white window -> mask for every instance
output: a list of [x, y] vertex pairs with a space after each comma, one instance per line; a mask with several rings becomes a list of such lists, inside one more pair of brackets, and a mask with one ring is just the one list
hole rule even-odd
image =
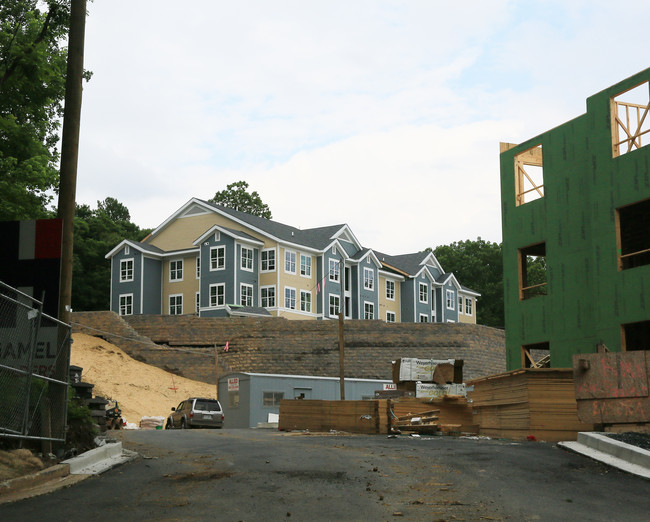
[[397, 322], [396, 321], [396, 315], [394, 312], [388, 311], [386, 313], [386, 322], [393, 323]]
[[133, 315], [133, 294], [124, 294], [119, 296], [119, 315]]
[[226, 246], [218, 246], [210, 248], [210, 270], [221, 270], [225, 269], [226, 265]]
[[395, 282], [391, 280], [386, 280], [386, 298], [390, 300], [395, 300]]
[[311, 277], [311, 260], [312, 262], [311, 256], [301, 255], [300, 258], [300, 273], [302, 276]]
[[127, 244], [124, 248], [124, 255], [129, 255], [130, 253], [130, 248]]
[[364, 267], [364, 288], [369, 290], [373, 290], [374, 288], [374, 271], [372, 268], [368, 268]]
[[454, 302], [455, 304], [454, 292], [451, 290], [446, 290], [446, 305], [447, 309], [454, 310], [455, 308]]
[[374, 319], [374, 303], [366, 302], [364, 302], [364, 319], [369, 320], [370, 320]]
[[197, 292], [195, 294], [195, 313], [198, 314], [199, 314], [200, 310], [200, 294], [201, 293]]
[[419, 319], [420, 322], [423, 323], [428, 323], [429, 321], [429, 316], [425, 314], [420, 314]]
[[183, 281], [183, 259], [170, 261], [170, 281]]
[[243, 270], [252, 271], [253, 269], [253, 250], [249, 248], [241, 246], [241, 251], [241, 265], [240, 265]]
[[200, 279], [200, 258], [201, 257], [197, 256], [196, 261], [196, 278], [199, 279]]
[[329, 259], [329, 280], [337, 282], [340, 280], [340, 264], [338, 260], [333, 259]]
[[428, 285], [424, 283], [419, 283], [419, 301], [422, 303], [428, 303]]
[[242, 283], [240, 286], [240, 305], [249, 307], [253, 306], [253, 287], [254, 286]]
[[276, 306], [275, 286], [267, 286], [261, 288], [261, 306], [265, 308], [271, 308]]
[[473, 299], [471, 298], [466, 298], [465, 301], [465, 314], [469, 316], [473, 316]]
[[214, 235], [214, 240], [215, 242], [219, 242], [220, 240], [220, 232], [218, 231], [216, 231]]
[[214, 308], [217, 307], [223, 307], [225, 304], [225, 286], [224, 282], [219, 284], [214, 284], [210, 285], [209, 289], [210, 307]]
[[134, 280], [134, 259], [125, 259], [120, 261], [120, 282], [126, 282]]
[[296, 307], [296, 288], [285, 287], [285, 308], [294, 310]]
[[275, 249], [268, 249], [266, 250], [262, 250], [261, 255], [261, 271], [266, 272], [275, 271]]
[[296, 253], [292, 251], [285, 250], [285, 272], [295, 274], [296, 272]]
[[458, 313], [461, 314], [463, 313], [463, 297], [459, 295], [458, 296]]
[[340, 309], [340, 297], [337, 295], [330, 294], [329, 297], [329, 314], [331, 317], [335, 317], [339, 315]]
[[183, 298], [182, 294], [169, 295], [169, 315], [183, 315]]
[[301, 290], [300, 295], [300, 310], [306, 312], [311, 312], [311, 299], [312, 297], [311, 292]]

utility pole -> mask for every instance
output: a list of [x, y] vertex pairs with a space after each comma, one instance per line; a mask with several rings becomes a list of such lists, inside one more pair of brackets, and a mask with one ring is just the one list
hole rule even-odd
[[71, 312], [72, 263], [73, 257], [73, 224], [75, 208], [77, 172], [81, 111], [86, 8], [86, 0], [72, 0], [71, 4], [64, 114], [61, 148], [60, 183], [57, 217], [63, 220], [59, 309], [58, 318], [63, 322], [70, 324]]
[[340, 263], [340, 284], [341, 292], [339, 312], [338, 316], [339, 350], [340, 376], [340, 399], [345, 401], [345, 389], [344, 366], [344, 353], [345, 349], [344, 330], [345, 298], [345, 269], [344, 260], [342, 256]]
[[[64, 116], [62, 137], [59, 194], [57, 217], [62, 220], [61, 270], [59, 284], [58, 320], [67, 325], [71, 323], [71, 302], [74, 217], [76, 194], [76, 185], [82, 93], [83, 65], [86, 11], [86, 0], [71, 0], [70, 22], [66, 78]], [[55, 365], [55, 378], [66, 382], [70, 356], [69, 328], [59, 324], [57, 344], [59, 350], [67, 350], [67, 353], [58, 353]], [[66, 404], [67, 388], [59, 386], [51, 386], [49, 394], [49, 403], [59, 415], [64, 415], [68, 408], [57, 406]]]

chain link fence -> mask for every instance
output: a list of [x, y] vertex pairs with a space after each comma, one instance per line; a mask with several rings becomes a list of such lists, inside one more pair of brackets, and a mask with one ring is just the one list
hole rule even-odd
[[68, 378], [71, 335], [71, 326], [43, 313], [41, 302], [18, 290], [0, 282], [0, 438], [36, 439], [58, 441], [64, 441], [66, 430]]

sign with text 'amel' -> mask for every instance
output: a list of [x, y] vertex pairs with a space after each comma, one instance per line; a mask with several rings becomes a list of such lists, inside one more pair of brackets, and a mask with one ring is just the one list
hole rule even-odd
[[228, 391], [239, 391], [239, 378], [229, 378], [228, 381]]

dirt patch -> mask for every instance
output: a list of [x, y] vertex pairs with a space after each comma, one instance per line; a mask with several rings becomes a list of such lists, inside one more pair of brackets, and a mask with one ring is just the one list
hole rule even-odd
[[8, 451], [0, 451], [0, 482], [13, 478], [38, 472], [46, 467], [43, 461], [35, 456], [28, 449], [17, 449]]
[[[142, 417], [168, 416], [172, 406], [189, 397], [216, 397], [216, 386], [188, 379], [135, 360], [118, 347], [102, 339], [82, 333], [74, 333], [71, 351], [71, 364], [83, 367], [82, 381], [94, 384], [93, 392], [95, 396], [102, 396], [116, 400], [120, 403], [124, 419], [128, 422], [138, 424]], [[206, 365], [214, 362], [206, 360]]]

